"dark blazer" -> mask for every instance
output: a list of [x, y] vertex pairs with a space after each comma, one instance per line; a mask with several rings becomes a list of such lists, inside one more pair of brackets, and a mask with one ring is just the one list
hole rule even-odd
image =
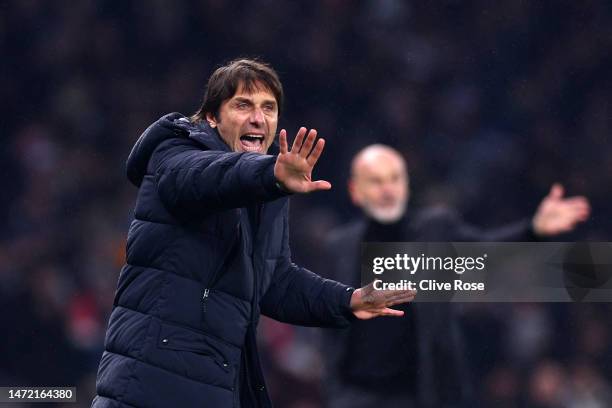
[[342, 327], [352, 316], [349, 306], [352, 289], [292, 264], [288, 242], [288, 198], [276, 186], [274, 176], [275, 156], [232, 152], [215, 131], [206, 124], [193, 124], [179, 113], [164, 116], [149, 127], [134, 146], [127, 163], [128, 178], [139, 188], [133, 221], [128, 232], [126, 264], [121, 271], [98, 373], [93, 407], [237, 407], [267, 407], [271, 406], [261, 370], [256, 345], [256, 327], [261, 313], [284, 322], [308, 325]]
[[[400, 318], [388, 317], [356, 322], [345, 330], [327, 330], [324, 334], [324, 346], [327, 364], [327, 393], [350, 392], [355, 389], [376, 395], [387, 396], [395, 393], [397, 398], [405, 397], [407, 407], [415, 403], [420, 407], [471, 406], [472, 395], [468, 369], [455, 309], [451, 303], [420, 303], [416, 302], [394, 307], [405, 311], [405, 316]], [[440, 241], [454, 242], [467, 241], [530, 241], [535, 239], [528, 220], [521, 221], [503, 228], [487, 231], [465, 224], [457, 214], [441, 207], [424, 210], [393, 225], [383, 226], [367, 219], [355, 221], [332, 232], [328, 239], [330, 273], [326, 276], [351, 285], [361, 286], [361, 276], [359, 263], [360, 245], [373, 227], [392, 236], [391, 241], [433, 242]]]

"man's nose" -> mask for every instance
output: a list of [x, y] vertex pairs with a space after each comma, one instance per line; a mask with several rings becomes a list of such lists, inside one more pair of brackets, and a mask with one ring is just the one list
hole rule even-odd
[[257, 108], [255, 108], [251, 113], [250, 118], [250, 122], [259, 126], [263, 125], [264, 121], [264, 115], [261, 109]]
[[396, 187], [391, 183], [385, 183], [382, 189], [382, 195], [387, 199], [394, 199], [396, 196]]
[[393, 191], [393, 187], [394, 187], [392, 182], [389, 182], [387, 181], [382, 184], [382, 189], [384, 193], [389, 193]]

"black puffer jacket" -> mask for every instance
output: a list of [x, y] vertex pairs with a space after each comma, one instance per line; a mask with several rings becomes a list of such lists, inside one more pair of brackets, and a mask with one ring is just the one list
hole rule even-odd
[[[192, 124], [179, 113], [163, 116], [145, 131], [132, 150], [127, 165], [128, 177], [139, 189], [134, 216], [128, 235], [126, 264], [121, 272], [105, 341], [105, 348], [99, 368], [93, 407], [237, 407], [243, 400], [243, 406], [267, 407], [271, 405], [263, 380], [255, 343], [255, 332], [260, 313], [284, 322], [318, 326], [344, 326], [351, 318], [349, 307], [351, 289], [292, 264], [288, 244], [288, 199], [276, 188], [273, 172], [275, 156], [231, 152], [215, 130], [204, 124]], [[240, 370], [248, 380], [240, 384]]]

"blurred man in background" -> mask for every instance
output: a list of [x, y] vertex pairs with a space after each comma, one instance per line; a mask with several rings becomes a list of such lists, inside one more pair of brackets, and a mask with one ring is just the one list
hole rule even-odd
[[[330, 407], [337, 408], [451, 407], [456, 406], [471, 406], [471, 387], [456, 313], [449, 303], [413, 303], [399, 306], [406, 313], [402, 319], [381, 319], [357, 322], [347, 330], [325, 332], [325, 355], [333, 358], [327, 360], [327, 400]], [[554, 184], [549, 193], [542, 201], [533, 217], [498, 229], [486, 231], [467, 224], [455, 213], [445, 208], [426, 209], [414, 214], [407, 211], [409, 196], [409, 179], [405, 161], [398, 151], [384, 145], [371, 145], [360, 151], [352, 161], [349, 191], [353, 203], [363, 211], [364, 217], [332, 232], [329, 241], [329, 265], [330, 277], [347, 284], [360, 285], [359, 253], [361, 242], [442, 241], [527, 241], [571, 231], [577, 224], [586, 220], [590, 212], [588, 200], [583, 197], [564, 198], [563, 186]]]

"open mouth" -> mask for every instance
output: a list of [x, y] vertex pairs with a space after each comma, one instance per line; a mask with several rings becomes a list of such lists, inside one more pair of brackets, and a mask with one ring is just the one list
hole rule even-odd
[[240, 143], [242, 147], [244, 152], [262, 152], [264, 144], [264, 136], [256, 134], [246, 134], [240, 137]]

